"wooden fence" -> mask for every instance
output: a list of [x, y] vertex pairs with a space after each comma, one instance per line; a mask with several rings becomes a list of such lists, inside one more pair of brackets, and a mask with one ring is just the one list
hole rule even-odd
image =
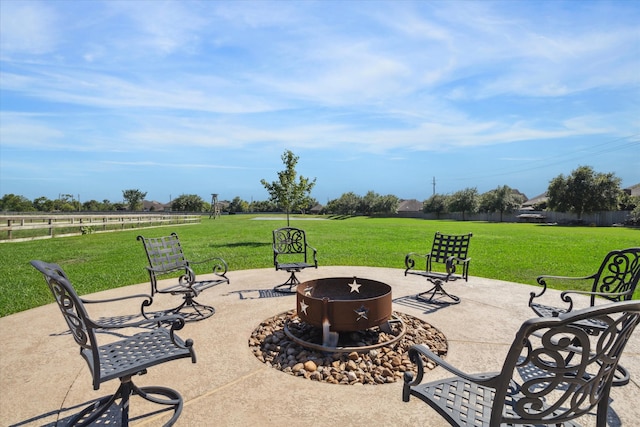
[[19, 215], [0, 215], [0, 242], [10, 242], [40, 239], [92, 233], [144, 228], [169, 225], [200, 223], [201, 215], [185, 214], [132, 214], [112, 214], [90, 215], [81, 214]]

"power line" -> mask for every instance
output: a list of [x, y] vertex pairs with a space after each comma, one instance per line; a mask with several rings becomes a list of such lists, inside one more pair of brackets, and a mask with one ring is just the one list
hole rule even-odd
[[592, 151], [579, 155], [564, 159], [558, 159], [559, 156], [549, 157], [537, 160], [535, 162], [546, 162], [545, 164], [527, 167], [522, 167], [512, 171], [504, 172], [500, 172], [489, 175], [471, 177], [467, 176], [453, 179], [450, 181], [457, 181], [473, 179], [478, 179], [509, 175], [516, 173], [546, 168], [555, 165], [578, 160], [582, 158], [600, 154], [608, 153], [622, 150], [636, 146], [640, 146], [640, 140], [636, 140], [628, 141], [628, 139], [640, 137], [640, 134], [636, 134], [618, 138], [598, 144], [589, 148], [591, 149], [605, 146], [625, 140], [623, 144], [612, 147], [605, 148], [597, 151]]

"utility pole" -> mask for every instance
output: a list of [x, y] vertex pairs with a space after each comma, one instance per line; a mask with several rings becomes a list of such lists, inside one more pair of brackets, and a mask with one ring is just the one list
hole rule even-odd
[[437, 194], [436, 193], [435, 187], [436, 185], [435, 177], [434, 175], [432, 183], [433, 189], [433, 195]]

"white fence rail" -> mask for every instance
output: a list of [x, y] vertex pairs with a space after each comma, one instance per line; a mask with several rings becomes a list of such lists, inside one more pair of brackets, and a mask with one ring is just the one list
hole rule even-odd
[[177, 225], [197, 223], [201, 221], [201, 215], [175, 214], [112, 214], [90, 215], [79, 214], [23, 215], [0, 215], [0, 242], [31, 240], [74, 235], [152, 227], [166, 225]]

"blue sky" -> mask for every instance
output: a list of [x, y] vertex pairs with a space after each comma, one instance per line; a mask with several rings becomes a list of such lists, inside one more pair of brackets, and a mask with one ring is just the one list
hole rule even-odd
[[640, 183], [640, 2], [636, 1], [255, 1], [0, 1], [0, 194], [14, 193], [32, 198], [72, 194], [87, 199], [121, 201], [123, 189], [147, 191], [147, 199], [165, 202], [182, 194], [197, 194], [207, 201], [214, 192], [222, 199], [266, 200], [269, 196], [259, 180], [273, 181], [284, 167], [281, 156], [287, 148], [299, 156], [297, 173], [318, 180], [312, 194], [321, 204], [350, 191], [363, 196], [368, 191], [424, 200], [434, 192], [445, 194], [473, 186], [481, 193], [506, 184], [533, 197], [545, 191], [551, 179], [585, 165], [620, 176], [623, 187]]

